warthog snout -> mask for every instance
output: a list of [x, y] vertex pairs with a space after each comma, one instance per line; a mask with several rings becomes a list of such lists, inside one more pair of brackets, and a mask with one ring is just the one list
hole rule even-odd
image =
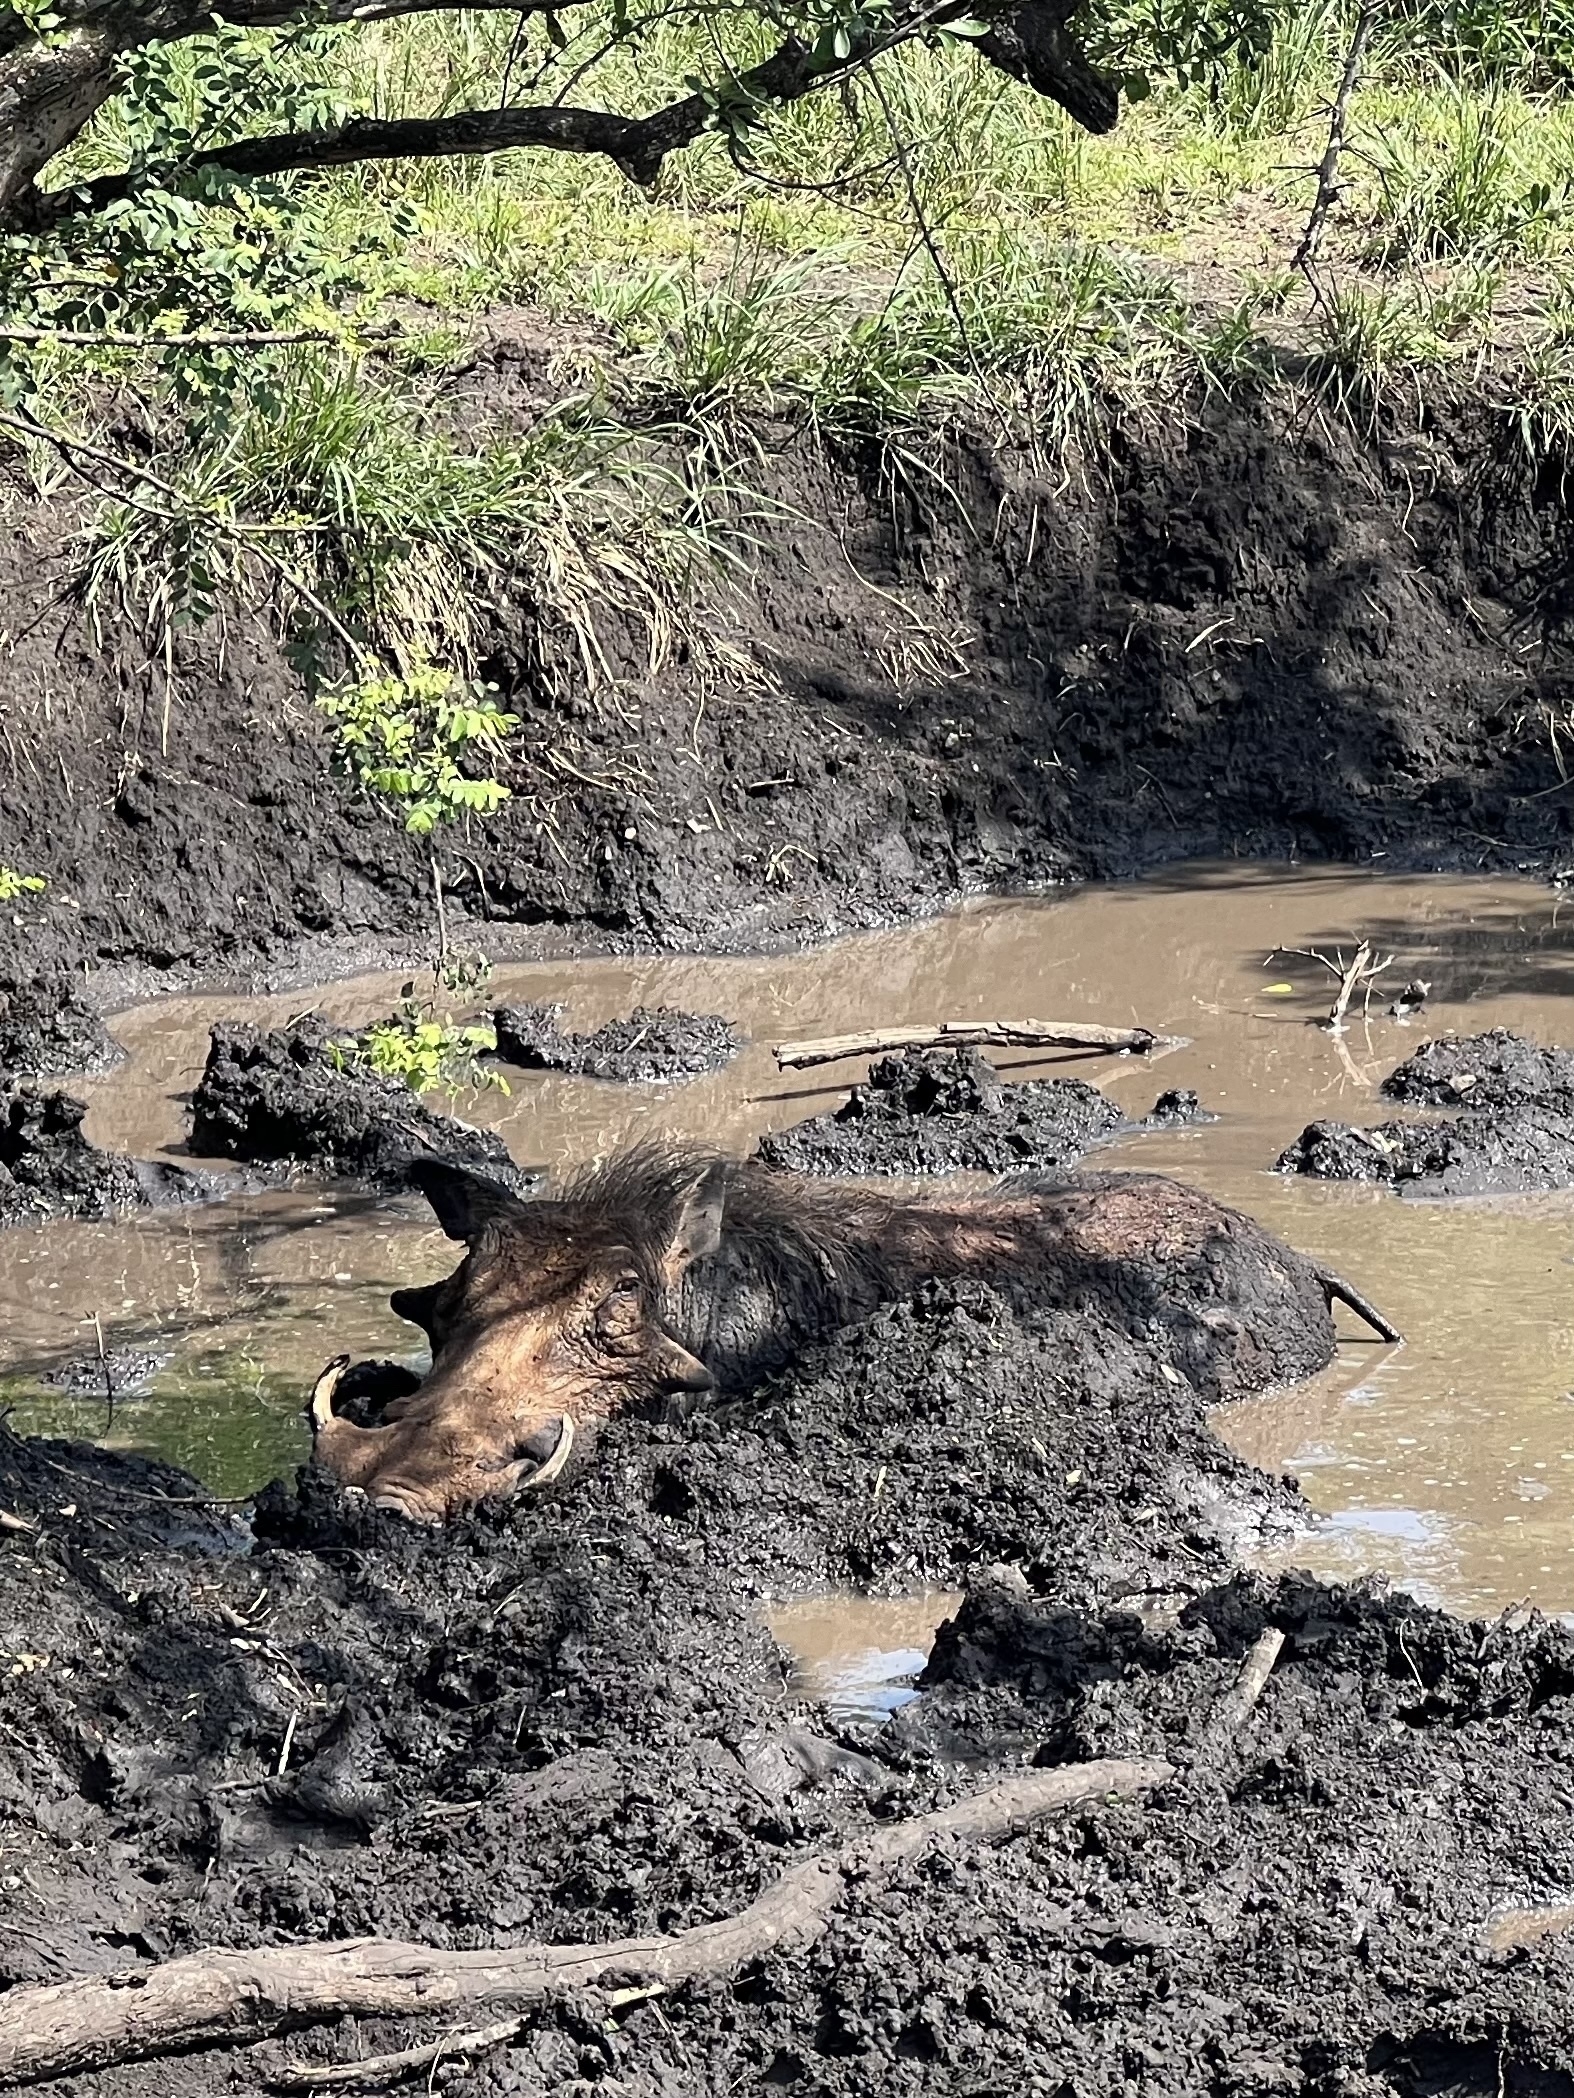
[[362, 1427], [333, 1413], [332, 1396], [348, 1358], [329, 1364], [313, 1393], [309, 1411], [317, 1460], [374, 1504], [417, 1521], [437, 1522], [481, 1500], [547, 1484], [561, 1473], [573, 1447], [575, 1426], [672, 1393], [709, 1390], [711, 1373], [662, 1323], [663, 1298], [691, 1263], [719, 1244], [723, 1182], [714, 1170], [677, 1189], [667, 1217], [620, 1217], [604, 1203], [578, 1217], [571, 1198], [548, 1203], [520, 1200], [496, 1184], [435, 1161], [420, 1161], [412, 1171], [448, 1236], [466, 1245], [465, 1259], [446, 1281], [394, 1293], [392, 1307], [427, 1331], [433, 1367], [419, 1390], [388, 1405], [375, 1426]]

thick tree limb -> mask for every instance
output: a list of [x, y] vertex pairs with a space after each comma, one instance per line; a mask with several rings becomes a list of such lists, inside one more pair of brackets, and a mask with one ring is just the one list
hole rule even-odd
[[[715, 96], [696, 92], [640, 120], [608, 112], [558, 106], [458, 111], [438, 118], [386, 120], [362, 118], [316, 132], [280, 134], [242, 141], [193, 156], [185, 169], [221, 168], [240, 176], [272, 176], [297, 169], [338, 167], [371, 160], [478, 155], [529, 147], [608, 156], [634, 182], [654, 184], [666, 156], [696, 140], [714, 122]], [[807, 48], [791, 37], [771, 57], [738, 77], [728, 90], [739, 102], [780, 103], [791, 101], [849, 71], [850, 60], [820, 71]], [[35, 228], [73, 213], [98, 211], [130, 192], [138, 179], [129, 173], [104, 176], [67, 190], [38, 193], [30, 211]]]
[[679, 1983], [727, 1974], [773, 1950], [797, 1950], [821, 1936], [848, 1889], [918, 1857], [937, 1840], [998, 1841], [1059, 1810], [1107, 1797], [1133, 1798], [1166, 1782], [1174, 1769], [1162, 1760], [1111, 1760], [1023, 1773], [948, 1807], [903, 1822], [793, 1866], [741, 1913], [676, 1934], [576, 1946], [538, 1945], [456, 1952], [379, 1939], [194, 1954], [155, 1967], [0, 1993], [0, 2083], [13, 2085], [200, 2046], [242, 2042], [350, 2016], [443, 2016], [459, 2008], [524, 2007], [576, 1991]]
[[1082, 1049], [1145, 1054], [1179, 1045], [1177, 1038], [1160, 1035], [1141, 1027], [1113, 1028], [1090, 1023], [1027, 1021], [950, 1021], [927, 1025], [899, 1026], [782, 1044], [774, 1052], [779, 1069], [806, 1068], [859, 1056], [872, 1056], [906, 1049], [961, 1046]]
[[1088, 60], [1065, 25], [1078, 0], [1031, 0], [976, 40], [975, 48], [988, 62], [1062, 106], [1084, 129], [1101, 134], [1114, 129], [1119, 109], [1118, 91]]
[[[220, 168], [252, 178], [382, 159], [466, 156], [529, 148], [604, 155], [642, 186], [655, 182], [666, 156], [689, 145], [716, 123], [718, 104], [762, 112], [849, 77], [879, 55], [959, 15], [965, 0], [933, 0], [897, 16], [839, 60], [818, 63], [807, 46], [791, 36], [763, 63], [643, 117], [559, 105], [458, 111], [438, 117], [389, 120], [358, 118], [333, 128], [248, 139], [195, 155], [183, 169]], [[30, 72], [8, 87], [7, 70], [42, 64], [27, 52], [8, 57], [0, 41], [0, 142], [5, 140], [7, 106], [14, 110], [12, 165], [0, 143], [0, 224], [39, 233], [67, 216], [104, 209], [148, 179], [142, 171], [106, 175], [67, 189], [41, 190], [34, 180], [113, 89], [118, 56], [152, 42], [179, 40], [207, 27], [213, 19], [276, 27], [301, 15], [299, 0], [225, 0], [196, 9], [190, 0], [147, 0], [106, 9], [97, 28], [69, 31], [80, 44], [66, 89], [55, 92], [43, 117], [28, 107], [42, 91]], [[1108, 130], [1115, 121], [1118, 97], [1088, 62], [1065, 27], [1066, 0], [1031, 0], [977, 42], [985, 58], [1055, 99], [1089, 129]], [[329, 0], [316, 19], [352, 21], [449, 9], [462, 0]], [[59, 0], [68, 17], [88, 11], [88, 0]], [[538, 0], [525, 0], [519, 14], [556, 12]], [[62, 54], [43, 54], [55, 66]]]

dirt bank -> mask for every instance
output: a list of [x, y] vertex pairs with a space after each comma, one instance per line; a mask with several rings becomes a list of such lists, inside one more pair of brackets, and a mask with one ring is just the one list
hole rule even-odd
[[[754, 576], [699, 626], [724, 628], [755, 670], [743, 684], [700, 658], [645, 678], [630, 636], [606, 633], [619, 704], [578, 690], [522, 599], [499, 614], [483, 669], [521, 715], [512, 804], [451, 857], [456, 907], [484, 920], [490, 950], [543, 925], [624, 943], [751, 944], [910, 915], [962, 890], [1134, 870], [1187, 854], [1282, 855], [1436, 865], [1561, 866], [1570, 823], [1544, 724], [1567, 705], [1570, 655], [1557, 631], [1533, 650], [1566, 517], [1555, 474], [1534, 474], [1494, 410], [1460, 400], [1372, 438], [1277, 394], [1202, 402], [1174, 429], [1121, 436], [1101, 467], [1047, 482], [1024, 454], [959, 442], [917, 486], [877, 451], [832, 457], [787, 428], [760, 433]], [[172, 699], [132, 620], [94, 636], [68, 588], [76, 512], [14, 491], [0, 526], [0, 630], [10, 634], [0, 765], [0, 827], [7, 863], [48, 876], [50, 887], [7, 908], [0, 977], [56, 962], [180, 969], [283, 967], [304, 941], [318, 963], [406, 948], [427, 922], [430, 888], [418, 845], [332, 778], [322, 727], [264, 622], [236, 610], [218, 635], [178, 638]], [[467, 378], [467, 415], [486, 394], [486, 365]]]

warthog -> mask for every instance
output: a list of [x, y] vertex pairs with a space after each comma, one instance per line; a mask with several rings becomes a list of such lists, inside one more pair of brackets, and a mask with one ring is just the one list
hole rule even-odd
[[379, 1505], [427, 1522], [558, 1474], [580, 1424], [683, 1393], [745, 1390], [814, 1341], [930, 1276], [978, 1276], [1022, 1301], [1098, 1309], [1138, 1336], [1160, 1342], [1172, 1367], [1208, 1399], [1237, 1397], [1311, 1374], [1333, 1356], [1332, 1299], [1346, 1301], [1386, 1340], [1396, 1331], [1344, 1282], [1293, 1251], [1252, 1220], [1166, 1177], [1107, 1173], [1006, 1181], [985, 1192], [902, 1195], [807, 1180], [672, 1147], [646, 1147], [587, 1173], [552, 1198], [522, 1199], [474, 1173], [426, 1159], [411, 1168], [446, 1234], [467, 1247], [461, 1266], [443, 1282], [393, 1293], [392, 1308], [427, 1332], [433, 1361], [426, 1379], [365, 1427], [333, 1412], [332, 1395], [348, 1357], [324, 1371], [309, 1408], [317, 1460]]

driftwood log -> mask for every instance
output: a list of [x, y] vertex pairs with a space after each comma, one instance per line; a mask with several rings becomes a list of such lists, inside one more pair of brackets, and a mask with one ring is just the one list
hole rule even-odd
[[821, 1935], [848, 1889], [920, 1856], [936, 1840], [1000, 1841], [1057, 1810], [1107, 1797], [1132, 1798], [1159, 1786], [1175, 1773], [1163, 1760], [1108, 1760], [1019, 1774], [965, 1800], [878, 1831], [791, 1867], [737, 1915], [672, 1934], [595, 1944], [452, 1951], [382, 1939], [193, 1954], [147, 1968], [8, 1991], [0, 1996], [0, 2085], [24, 2083], [207, 2045], [240, 2043], [345, 2017], [426, 2016], [536, 2004], [562, 1995], [630, 1986], [643, 1989], [723, 1976], [775, 1949], [800, 1949]]
[[1147, 1053], [1181, 1046], [1181, 1038], [1162, 1035], [1142, 1027], [1114, 1028], [1091, 1023], [1024, 1021], [957, 1021], [925, 1025], [900, 1026], [780, 1044], [774, 1052], [779, 1069], [800, 1069], [860, 1056], [873, 1056], [908, 1049], [959, 1046], [1080, 1049], [1110, 1053]]

